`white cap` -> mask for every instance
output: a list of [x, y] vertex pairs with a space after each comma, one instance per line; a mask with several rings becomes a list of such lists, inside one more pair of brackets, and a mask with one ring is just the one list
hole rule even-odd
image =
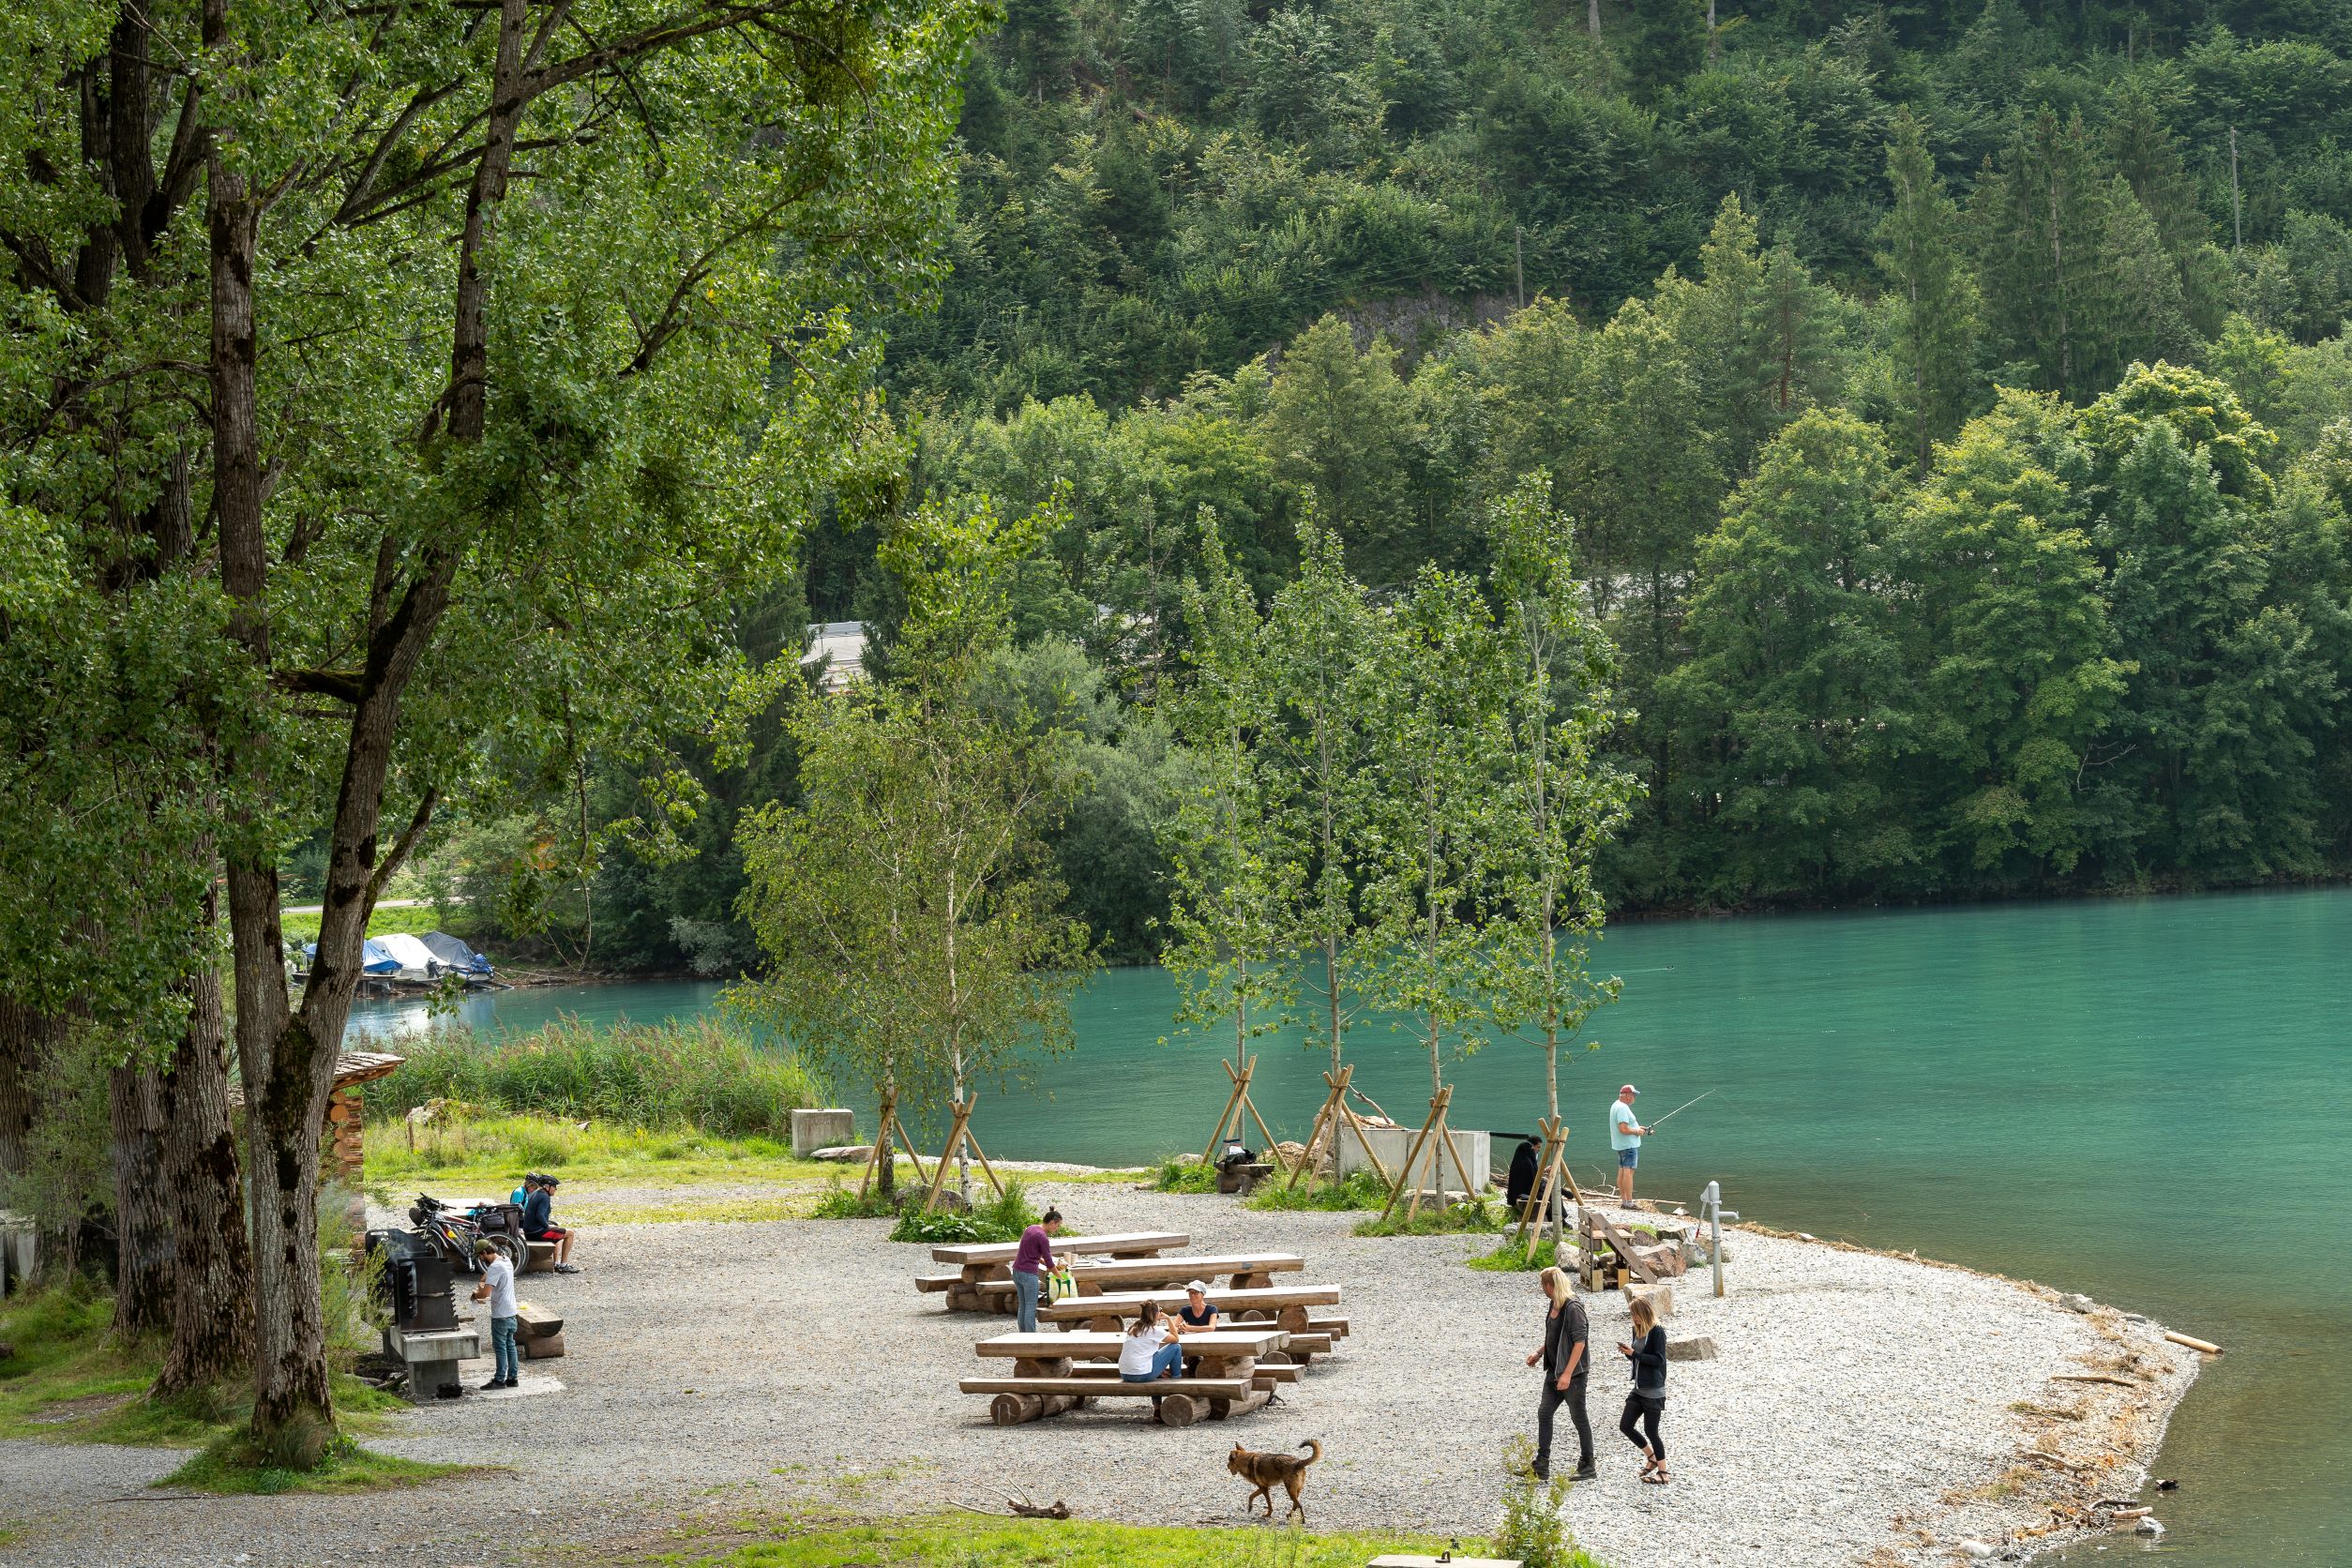
[[1621, 1086], [1620, 1094], [1634, 1094], [1637, 1095], [1640, 1092], [1633, 1085], [1628, 1083]]
[[1184, 1289], [1189, 1292], [1198, 1292], [1205, 1295], [1208, 1291], [1209, 1288], [1205, 1282], [1197, 1279], [1187, 1283]]

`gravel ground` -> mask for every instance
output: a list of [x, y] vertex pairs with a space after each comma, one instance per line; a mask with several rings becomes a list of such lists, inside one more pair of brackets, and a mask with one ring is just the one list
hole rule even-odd
[[[1311, 1282], [1341, 1284], [1354, 1334], [1272, 1407], [1236, 1423], [1153, 1428], [1123, 1401], [1003, 1431], [955, 1382], [977, 1366], [969, 1346], [1010, 1320], [949, 1315], [911, 1288], [927, 1249], [886, 1243], [882, 1221], [608, 1226], [583, 1238], [580, 1275], [527, 1277], [523, 1296], [566, 1315], [569, 1357], [525, 1366], [525, 1395], [421, 1408], [375, 1446], [420, 1459], [512, 1467], [415, 1492], [351, 1498], [167, 1499], [140, 1495], [177, 1456], [138, 1450], [0, 1442], [0, 1561], [87, 1568], [509, 1560], [555, 1544], [614, 1545], [682, 1517], [826, 1498], [882, 1512], [926, 1510], [1015, 1490], [1064, 1499], [1080, 1516], [1155, 1523], [1241, 1522], [1244, 1490], [1223, 1472], [1226, 1449], [1325, 1444], [1305, 1496], [1315, 1527], [1485, 1533], [1497, 1515], [1502, 1444], [1531, 1426], [1539, 1376], [1523, 1366], [1543, 1310], [1531, 1278], [1461, 1268], [1486, 1238], [1356, 1239], [1351, 1214], [1252, 1213], [1218, 1197], [1148, 1194], [1108, 1184], [1039, 1184], [1078, 1229], [1185, 1229], [1199, 1249], [1299, 1251]], [[2194, 1368], [2145, 1325], [2068, 1312], [2030, 1287], [1895, 1258], [1744, 1232], [1730, 1244], [1728, 1298], [1715, 1301], [1698, 1274], [1677, 1288], [1670, 1334], [1711, 1336], [1720, 1358], [1673, 1366], [1665, 1427], [1675, 1484], [1637, 1485], [1634, 1449], [1613, 1429], [1627, 1382], [1610, 1346], [1628, 1335], [1622, 1298], [1607, 1292], [1591, 1302], [1599, 1350], [1591, 1400], [1602, 1478], [1574, 1490], [1562, 1512], [1580, 1542], [1617, 1568], [1946, 1562], [1963, 1534], [1992, 1540], [2046, 1515], [2051, 1494], [2017, 1470], [2021, 1448], [2048, 1443], [2011, 1405], [2125, 1401], [2120, 1391], [2050, 1381], [2130, 1349], [2157, 1378], [2133, 1422], [2070, 1424], [2067, 1438], [2113, 1429], [2144, 1457]], [[2098, 1483], [2110, 1492], [2139, 1478], [2108, 1472]], [[542, 1369], [565, 1386], [532, 1395]]]

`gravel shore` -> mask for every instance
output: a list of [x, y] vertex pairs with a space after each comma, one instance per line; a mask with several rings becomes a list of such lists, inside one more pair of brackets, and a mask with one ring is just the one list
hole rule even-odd
[[[977, 1367], [971, 1342], [1009, 1327], [1009, 1319], [949, 1315], [912, 1288], [928, 1249], [887, 1243], [882, 1221], [606, 1225], [585, 1236], [580, 1275], [527, 1277], [522, 1295], [566, 1315], [568, 1358], [526, 1365], [523, 1395], [421, 1408], [374, 1446], [421, 1459], [512, 1468], [412, 1493], [347, 1498], [159, 1499], [141, 1491], [180, 1456], [146, 1451], [0, 1442], [0, 1561], [82, 1568], [508, 1561], [563, 1544], [617, 1549], [681, 1518], [828, 1500], [871, 1512], [927, 1511], [1017, 1490], [1066, 1500], [1079, 1516], [1149, 1523], [1242, 1523], [1244, 1490], [1223, 1472], [1226, 1449], [1325, 1445], [1305, 1494], [1313, 1526], [1485, 1534], [1496, 1522], [1504, 1442], [1531, 1427], [1539, 1377], [1523, 1366], [1543, 1310], [1531, 1277], [1464, 1269], [1490, 1238], [1356, 1239], [1353, 1214], [1251, 1213], [1229, 1199], [1136, 1192], [1117, 1184], [1036, 1184], [1078, 1229], [1184, 1229], [1198, 1249], [1302, 1252], [1309, 1282], [1340, 1284], [1354, 1334], [1269, 1409], [1233, 1423], [1153, 1428], [1122, 1401], [1003, 1431], [955, 1383]], [[1719, 1357], [1672, 1366], [1665, 1427], [1675, 1484], [1638, 1485], [1635, 1452], [1614, 1427], [1627, 1380], [1610, 1346], [1628, 1335], [1620, 1295], [1591, 1298], [1598, 1357], [1591, 1401], [1602, 1479], [1573, 1490], [1562, 1512], [1581, 1544], [1616, 1568], [1947, 1563], [1972, 1539], [2018, 1556], [2061, 1538], [2093, 1497], [2130, 1494], [2195, 1364], [2152, 1324], [2066, 1310], [2050, 1291], [1955, 1269], [1760, 1232], [1731, 1240], [1727, 1297], [1713, 1300], [1701, 1274], [1677, 1284], [1669, 1334], [1712, 1338]], [[2052, 1380], [2058, 1375], [2115, 1375], [2132, 1386]]]

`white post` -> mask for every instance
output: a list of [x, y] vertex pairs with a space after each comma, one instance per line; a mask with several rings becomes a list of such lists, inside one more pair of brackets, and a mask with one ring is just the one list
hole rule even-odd
[[1740, 1217], [1737, 1212], [1726, 1212], [1722, 1208], [1719, 1182], [1710, 1180], [1701, 1199], [1701, 1207], [1710, 1228], [1710, 1255], [1713, 1295], [1720, 1299], [1725, 1295], [1721, 1230], [1721, 1221], [1726, 1214], [1735, 1221]]

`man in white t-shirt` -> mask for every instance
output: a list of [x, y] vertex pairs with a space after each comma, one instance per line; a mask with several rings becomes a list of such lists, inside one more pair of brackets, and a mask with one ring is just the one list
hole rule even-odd
[[1641, 1140], [1651, 1129], [1639, 1123], [1634, 1110], [1634, 1102], [1639, 1092], [1629, 1083], [1622, 1086], [1610, 1110], [1610, 1141], [1618, 1161], [1617, 1181], [1621, 1207], [1631, 1207], [1633, 1200], [1633, 1188]]
[[518, 1349], [519, 1308], [515, 1292], [513, 1266], [487, 1239], [476, 1242], [475, 1254], [483, 1277], [472, 1294], [472, 1301], [489, 1303], [495, 1371], [492, 1380], [482, 1386], [482, 1392], [517, 1388], [519, 1381], [519, 1358]]

